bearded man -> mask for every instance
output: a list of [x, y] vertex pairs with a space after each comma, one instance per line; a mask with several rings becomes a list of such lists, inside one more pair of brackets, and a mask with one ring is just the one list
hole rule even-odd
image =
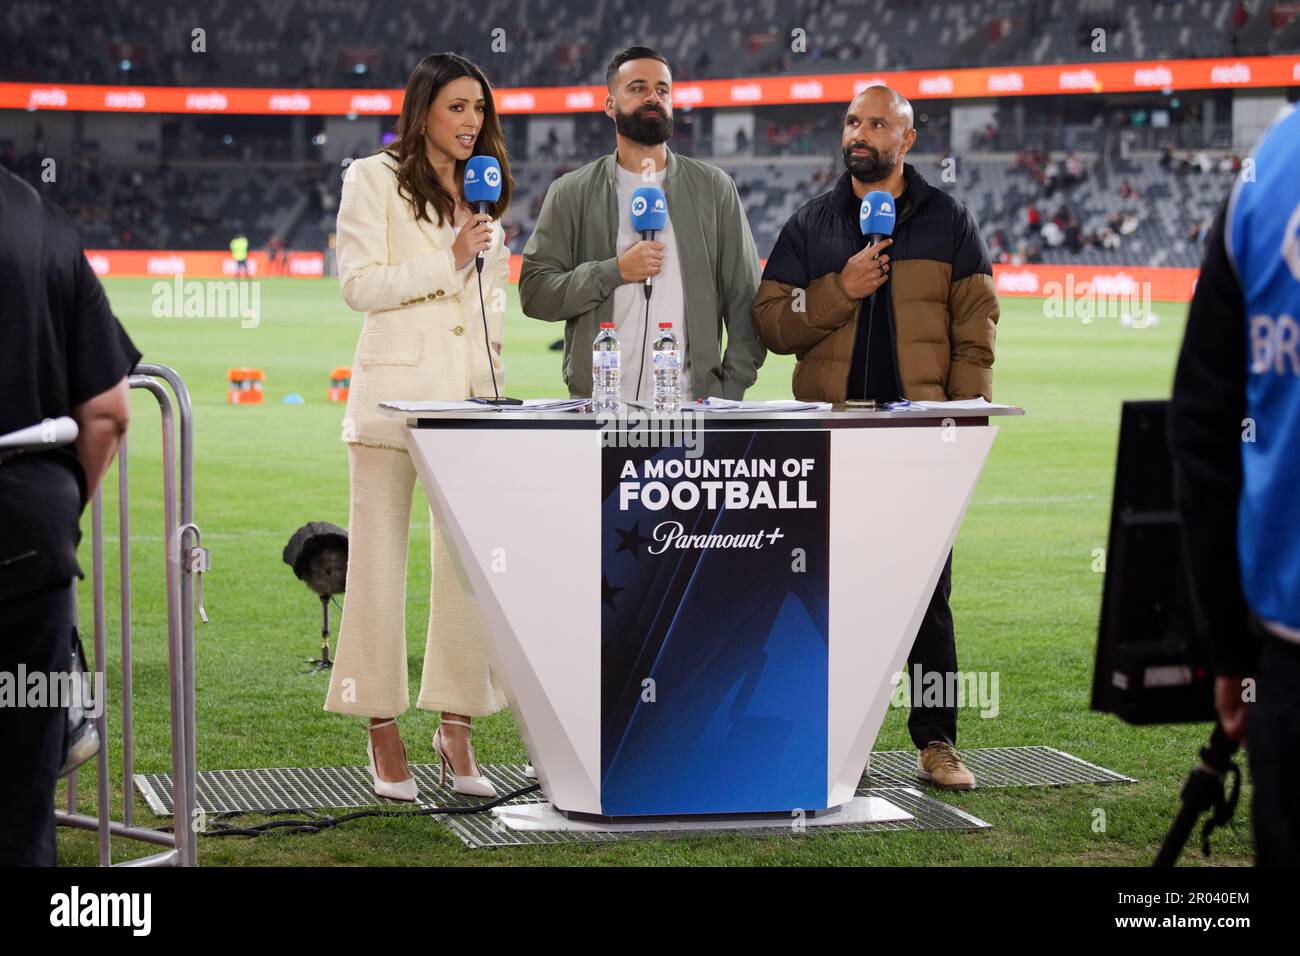
[[[591, 345], [602, 322], [614, 321], [621, 343], [623, 400], [647, 402], [653, 398], [652, 338], [661, 323], [671, 323], [683, 357], [682, 403], [711, 396], [740, 399], [755, 380], [766, 353], [752, 325], [751, 309], [760, 274], [760, 260], [733, 180], [720, 168], [673, 152], [666, 146], [673, 132], [672, 77], [666, 58], [650, 48], [635, 45], [618, 53], [608, 65], [605, 113], [615, 123], [616, 152], [557, 178], [548, 189], [539, 217], [523, 253], [519, 289], [524, 314], [544, 321], [564, 321], [563, 377], [572, 398], [592, 395]], [[668, 224], [651, 240], [633, 231], [630, 215], [633, 191], [642, 186], [660, 186], [667, 197]], [[652, 280], [653, 295], [644, 296], [645, 280]]]
[[[970, 212], [943, 190], [930, 186], [904, 158], [916, 140], [911, 103], [889, 87], [873, 86], [856, 95], [846, 111], [841, 141], [845, 170], [831, 190], [805, 203], [785, 225], [768, 260], [753, 305], [753, 321], [764, 344], [774, 353], [797, 355], [792, 384], [795, 398], [812, 401], [873, 400], [877, 402], [990, 399], [998, 306], [988, 249]], [[953, 691], [957, 682], [955, 635], [949, 604], [952, 558], [950, 553], [908, 658], [911, 707], [908, 730], [918, 750], [917, 776], [954, 790], [974, 787], [974, 777], [956, 754], [957, 709]], [[894, 196], [895, 225], [892, 237], [870, 245], [859, 227], [862, 199], [873, 190]], [[943, 693], [928, 693], [936, 679]], [[862, 493], [889, 493], [886, 488]]]

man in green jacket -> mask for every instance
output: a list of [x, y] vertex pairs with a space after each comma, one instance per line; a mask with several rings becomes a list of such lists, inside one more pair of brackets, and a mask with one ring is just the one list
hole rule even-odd
[[[752, 324], [751, 307], [760, 277], [760, 262], [734, 182], [720, 168], [673, 153], [665, 146], [672, 133], [671, 73], [664, 57], [647, 47], [628, 47], [613, 58], [607, 72], [606, 114], [615, 122], [617, 151], [559, 178], [549, 187], [537, 223], [524, 251], [519, 285], [523, 311], [532, 318], [565, 322], [563, 375], [572, 397], [590, 397], [592, 390], [591, 345], [602, 322], [614, 321], [621, 343], [623, 400], [649, 401], [653, 394], [650, 344], [660, 322], [671, 322], [684, 356], [683, 402], [715, 395], [738, 400], [753, 383], [767, 352]], [[669, 224], [654, 240], [644, 240], [630, 227], [631, 192], [647, 185], [660, 185], [667, 198]], [[648, 318], [643, 282], [653, 278]], [[721, 344], [724, 326], [727, 340], [725, 354]]]

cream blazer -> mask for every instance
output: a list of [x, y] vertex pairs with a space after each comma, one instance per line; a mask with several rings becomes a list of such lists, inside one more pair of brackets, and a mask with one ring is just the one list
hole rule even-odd
[[[377, 406], [380, 401], [458, 400], [494, 394], [474, 263], [458, 272], [451, 248], [455, 238], [449, 221], [440, 226], [416, 220], [408, 202], [399, 195], [393, 159], [382, 153], [352, 162], [345, 173], [337, 221], [337, 257], [342, 297], [350, 308], [366, 314], [356, 349], [342, 435], [343, 441], [406, 450], [403, 421], [379, 413]], [[500, 361], [509, 267], [509, 251], [500, 222], [494, 222], [492, 245], [484, 254], [482, 292], [497, 388], [505, 395], [504, 367]]]

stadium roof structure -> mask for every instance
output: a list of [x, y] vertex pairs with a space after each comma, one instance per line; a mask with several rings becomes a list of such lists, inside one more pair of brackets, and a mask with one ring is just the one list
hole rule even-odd
[[[748, 77], [677, 82], [672, 91], [675, 108], [749, 107], [801, 103], [844, 103], [869, 85], [886, 84], [911, 99], [986, 99], [990, 97], [1283, 87], [1300, 85], [1300, 55], [1105, 62], [984, 68]], [[280, 89], [209, 87], [125, 86], [0, 82], [0, 109], [235, 115], [396, 115], [400, 110], [404, 92], [399, 89]], [[497, 88], [497, 107], [502, 114], [558, 114], [603, 111], [605, 86]]]

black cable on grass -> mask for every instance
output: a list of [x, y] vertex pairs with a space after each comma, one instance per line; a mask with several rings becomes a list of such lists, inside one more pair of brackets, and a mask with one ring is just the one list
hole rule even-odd
[[[459, 807], [432, 807], [415, 810], [385, 810], [373, 809], [356, 811], [335, 817], [303, 809], [279, 811], [285, 813], [308, 813], [317, 819], [273, 820], [247, 827], [235, 826], [209, 827], [196, 832], [203, 836], [239, 836], [258, 837], [268, 832], [305, 833], [318, 833], [350, 821], [366, 817], [415, 817], [447, 814], [460, 815], [480, 813], [494, 808], [506, 802], [539, 790], [539, 784], [535, 783], [487, 802]], [[231, 811], [212, 815], [211, 819], [228, 819], [248, 814], [256, 811]], [[164, 832], [171, 832], [172, 826], [158, 828]]]

